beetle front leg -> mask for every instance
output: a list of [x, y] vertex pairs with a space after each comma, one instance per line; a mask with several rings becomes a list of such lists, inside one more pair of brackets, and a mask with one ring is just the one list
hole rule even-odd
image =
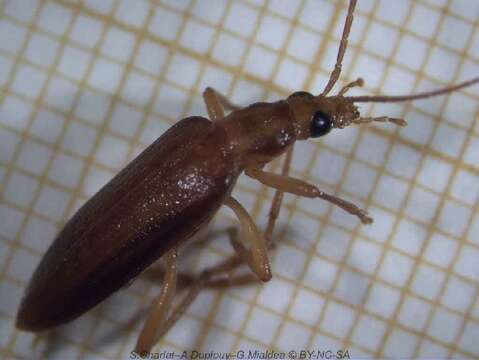
[[231, 243], [239, 255], [246, 260], [252, 271], [264, 282], [268, 281], [272, 278], [270, 265], [267, 253], [267, 246], [266, 241], [262, 233], [258, 229], [252, 218], [244, 208], [237, 200], [230, 196], [225, 200], [224, 205], [225, 205], [232, 209], [238, 218], [245, 233], [251, 245], [251, 252], [247, 251], [240, 243], [232, 238]]
[[208, 114], [210, 119], [214, 122], [220, 121], [225, 117], [224, 110], [223, 106], [222, 106], [216, 91], [209, 87], [203, 92], [203, 98], [206, 105]]
[[225, 117], [224, 109], [228, 110], [233, 111], [241, 109], [241, 107], [234, 104], [225, 96], [211, 87], [207, 87], [203, 93], [203, 98], [205, 102], [210, 119], [215, 122], [221, 120]]
[[310, 198], [321, 198], [341, 208], [349, 213], [358, 217], [363, 224], [369, 224], [373, 222], [373, 218], [369, 217], [366, 211], [358, 207], [352, 203], [335, 196], [326, 193], [320, 190], [315, 186], [298, 179], [267, 172], [256, 168], [250, 168], [245, 171], [245, 174], [259, 181], [265, 185], [288, 193]]
[[166, 254], [167, 269], [161, 293], [142, 330], [137, 341], [135, 352], [142, 356], [146, 353], [148, 353], [164, 332], [167, 316], [170, 309], [176, 291], [177, 275], [177, 249], [172, 249]]

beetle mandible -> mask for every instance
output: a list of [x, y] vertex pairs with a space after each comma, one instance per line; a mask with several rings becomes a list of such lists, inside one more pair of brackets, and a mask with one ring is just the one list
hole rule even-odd
[[[361, 78], [342, 88], [337, 95], [328, 96], [339, 77], [357, 0], [350, 0], [335, 67], [323, 92], [316, 96], [304, 91], [295, 92], [286, 99], [271, 103], [256, 103], [243, 108], [238, 107], [212, 88], [207, 88], [203, 94], [210, 119], [194, 116], [179, 121], [144, 151], [88, 201], [68, 222], [47, 251], [31, 279], [17, 314], [17, 327], [29, 331], [43, 331], [72, 320], [94, 307], [110, 295], [131, 281], [160, 257], [166, 256], [167, 267], [160, 296], [139, 337], [135, 351], [142, 353], [149, 350], [181, 315], [203, 287], [250, 282], [251, 277], [239, 277], [226, 280], [214, 277], [228, 272], [243, 264], [247, 264], [259, 280], [268, 281], [272, 276], [267, 252], [271, 242], [271, 236], [280, 207], [283, 192], [311, 198], [321, 198], [356, 216], [364, 225], [373, 222], [366, 211], [349, 202], [320, 190], [316, 186], [288, 176], [294, 142], [324, 136], [334, 129], [341, 129], [349, 125], [376, 122], [390, 122], [402, 126], [406, 125], [405, 120], [388, 117], [362, 117], [355, 104], [359, 102], [395, 102], [415, 100], [448, 93], [479, 82], [479, 78], [436, 91], [404, 96], [344, 96], [351, 87], [364, 85]], [[178, 248], [208, 223], [223, 204], [231, 208], [238, 218], [250, 245], [249, 250], [232, 235], [231, 243], [236, 252], [235, 256], [205, 271], [192, 282], [188, 293], [175, 309], [171, 310], [177, 279], [176, 265]], [[247, 212], [231, 194], [237, 179], [243, 173], [276, 190], [265, 234], [260, 232]], [[284, 153], [286, 158], [281, 175], [262, 170], [266, 164]], [[233, 110], [225, 117], [225, 109]]]

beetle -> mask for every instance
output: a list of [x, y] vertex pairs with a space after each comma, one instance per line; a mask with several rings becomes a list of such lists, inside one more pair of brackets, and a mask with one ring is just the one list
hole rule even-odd
[[[272, 277], [268, 256], [272, 233], [284, 193], [326, 200], [355, 216], [365, 225], [373, 222], [366, 211], [347, 201], [322, 191], [315, 186], [288, 176], [295, 141], [326, 136], [332, 129], [342, 129], [351, 125], [386, 121], [402, 126], [407, 125], [403, 119], [385, 117], [362, 117], [356, 105], [361, 102], [395, 102], [415, 100], [449, 93], [479, 82], [478, 78], [435, 91], [405, 96], [344, 96], [351, 87], [364, 85], [361, 78], [342, 88], [337, 95], [327, 96], [339, 78], [357, 0], [350, 0], [336, 63], [322, 94], [314, 95], [304, 91], [295, 92], [285, 99], [271, 103], [259, 102], [240, 109], [212, 88], [207, 88], [203, 95], [210, 119], [197, 116], [185, 118], [170, 128], [82, 206], [68, 222], [48, 249], [31, 278], [17, 315], [17, 328], [28, 331], [43, 331], [75, 319], [133, 280], [159, 258], [165, 257], [167, 265], [161, 294], [139, 337], [135, 352], [146, 353], [181, 315], [203, 287], [249, 282], [252, 277], [239, 277], [227, 280], [215, 277], [246, 263], [260, 281], [268, 281]], [[231, 235], [231, 243], [237, 255], [205, 271], [191, 282], [189, 293], [177, 307], [170, 311], [177, 281], [177, 264], [178, 249], [209, 223], [219, 208], [224, 205], [231, 208], [238, 218], [250, 245], [249, 250]], [[268, 225], [264, 235], [260, 232], [247, 212], [231, 194], [237, 180], [242, 173], [276, 190]], [[262, 170], [266, 164], [284, 154], [286, 159], [281, 175]], [[225, 116], [225, 109], [233, 110]]]

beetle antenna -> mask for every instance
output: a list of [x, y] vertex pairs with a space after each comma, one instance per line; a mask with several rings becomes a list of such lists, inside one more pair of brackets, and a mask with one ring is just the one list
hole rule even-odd
[[362, 124], [374, 122], [389, 122], [402, 127], [407, 126], [407, 122], [403, 119], [399, 118], [395, 118], [384, 116], [380, 116], [382, 117], [362, 117], [352, 120], [352, 122], [358, 124]]
[[479, 83], [479, 76], [468, 81], [459, 84], [444, 88], [428, 92], [425, 92], [411, 95], [397, 96], [358, 96], [346, 97], [344, 98], [353, 102], [384, 102], [382, 103], [391, 102], [399, 102], [408, 101], [427, 98], [441, 95], [445, 94]]
[[339, 91], [338, 96], [342, 96], [343, 95], [350, 89], [357, 86], [362, 87], [364, 84], [364, 80], [361, 78], [356, 79], [356, 80], [351, 82], [346, 85]]
[[342, 66], [342, 62], [347, 46], [348, 42], [348, 38], [351, 28], [353, 20], [353, 15], [357, 0], [351, 0], [349, 4], [348, 11], [339, 48], [336, 63], [334, 68], [331, 74], [328, 82], [323, 91], [321, 95], [326, 96], [331, 90], [339, 78], [341, 71]]

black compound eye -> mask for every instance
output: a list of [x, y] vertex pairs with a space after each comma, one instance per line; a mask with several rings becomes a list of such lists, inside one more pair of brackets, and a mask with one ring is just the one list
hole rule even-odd
[[332, 123], [331, 119], [328, 114], [325, 113], [321, 111], [317, 111], [314, 115], [312, 121], [310, 130], [311, 136], [312, 137], [320, 137], [329, 133], [332, 128]]

